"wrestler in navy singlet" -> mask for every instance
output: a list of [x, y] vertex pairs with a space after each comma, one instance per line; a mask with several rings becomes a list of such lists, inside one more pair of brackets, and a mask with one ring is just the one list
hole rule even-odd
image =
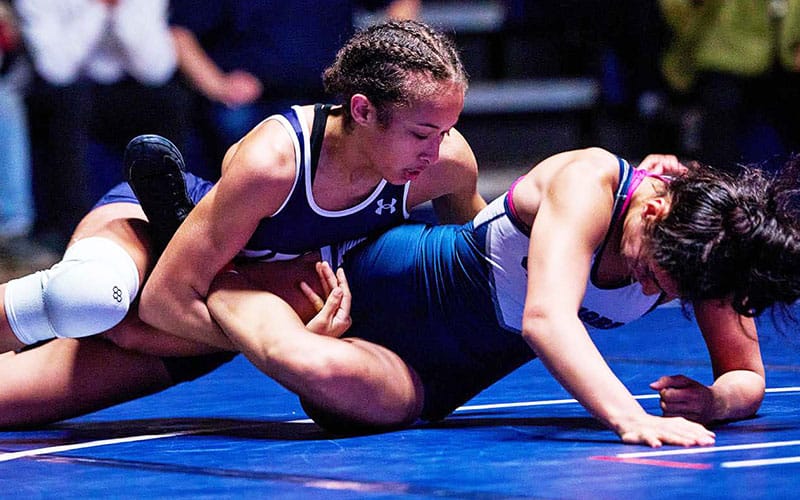
[[263, 219], [242, 252], [244, 256], [270, 260], [277, 253], [295, 256], [328, 244], [336, 243], [379, 232], [401, 223], [409, 216], [406, 203], [409, 184], [395, 186], [382, 179], [370, 195], [356, 206], [337, 211], [324, 210], [316, 204], [312, 192], [312, 184], [316, 171], [326, 121], [332, 107], [316, 105], [312, 133], [308, 132], [305, 121], [299, 119], [297, 106], [293, 112], [270, 118], [279, 120], [291, 135], [295, 149], [297, 177], [292, 191], [281, 207], [273, 216]]
[[[343, 265], [354, 298], [351, 312], [354, 326], [345, 334], [385, 346], [399, 355], [420, 375], [425, 389], [425, 401], [421, 418], [428, 420], [440, 420], [481, 391], [536, 356], [520, 335], [522, 315], [527, 284], [526, 260], [529, 246], [529, 232], [513, 214], [508, 195], [503, 195], [487, 206], [470, 222], [461, 226], [433, 226], [407, 223], [345, 253]], [[638, 283], [614, 288], [595, 287], [590, 277], [579, 315], [589, 331], [616, 327], [641, 317], [656, 306], [660, 297], [644, 295]], [[627, 199], [643, 173], [630, 168], [626, 161], [620, 159], [620, 183], [615, 201], [612, 225], [623, 215]]]
[[[276, 213], [261, 221], [240, 255], [244, 257], [265, 261], [292, 258], [321, 247], [377, 233], [399, 224], [408, 218], [407, 196], [410, 183], [393, 185], [384, 180], [380, 181], [369, 196], [356, 206], [336, 211], [328, 211], [318, 206], [313, 198], [312, 186], [328, 114], [331, 113], [331, 106], [316, 105], [312, 130], [310, 133], [305, 121], [299, 118], [300, 109], [296, 106], [283, 114], [270, 116], [267, 120], [276, 120], [284, 126], [294, 143], [296, 176], [292, 191]], [[138, 200], [125, 182], [114, 188], [101, 199], [95, 207], [114, 202], [128, 202], [138, 204]], [[185, 175], [189, 197], [195, 204], [213, 187], [212, 183], [188, 173]]]

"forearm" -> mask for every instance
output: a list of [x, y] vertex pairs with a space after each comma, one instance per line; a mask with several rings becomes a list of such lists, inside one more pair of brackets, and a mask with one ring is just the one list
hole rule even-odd
[[186, 79], [200, 92], [212, 100], [219, 100], [225, 80], [225, 74], [208, 55], [192, 32], [180, 26], [173, 26], [171, 30], [178, 58], [178, 63], [180, 70]]
[[173, 282], [164, 287], [160, 286], [158, 279], [152, 279], [147, 282], [142, 292], [139, 307], [139, 317], [148, 324], [154, 327], [186, 340], [203, 343], [215, 347], [231, 351], [232, 345], [220, 328], [212, 318], [205, 303], [205, 298], [187, 286], [182, 286]]
[[525, 335], [547, 369], [582, 406], [605, 425], [621, 436], [628, 430], [632, 422], [647, 414], [620, 380], [614, 375], [578, 320], [576, 318], [569, 327], [563, 324], [557, 331], [544, 327], [532, 325], [537, 333]]
[[220, 351], [220, 349], [207, 344], [195, 342], [180, 338], [152, 327], [139, 320], [137, 316], [130, 315], [121, 324], [102, 334], [102, 337], [127, 350], [160, 357], [180, 357], [202, 355]]
[[437, 199], [433, 201], [433, 205], [437, 218], [438, 224], [463, 224], [471, 220], [486, 206], [486, 202], [476, 191], [459, 197], [454, 196]]
[[717, 379], [711, 387], [713, 398], [713, 410], [711, 420], [733, 420], [747, 418], [753, 416], [759, 408], [765, 393], [765, 381], [763, 377], [755, 372], [744, 370], [736, 370], [724, 374]]

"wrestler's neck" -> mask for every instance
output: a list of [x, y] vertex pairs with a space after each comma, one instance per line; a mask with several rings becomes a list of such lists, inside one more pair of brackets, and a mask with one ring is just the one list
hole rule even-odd
[[669, 207], [663, 203], [664, 198], [644, 184], [631, 195], [629, 204], [621, 220], [613, 227], [597, 269], [597, 276], [604, 282], [617, 283], [633, 279], [632, 270], [642, 253], [642, 247], [646, 241], [649, 224], [653, 223], [657, 218], [666, 215], [665, 210]]
[[338, 114], [329, 116], [321, 149], [314, 184], [321, 182], [326, 186], [337, 186], [343, 193], [348, 192], [359, 198], [361, 194], [371, 192], [375, 185], [379, 183], [382, 178], [373, 161], [370, 152], [364, 148], [365, 140], [359, 136], [359, 129], [349, 129], [344, 126], [344, 119], [342, 115]]

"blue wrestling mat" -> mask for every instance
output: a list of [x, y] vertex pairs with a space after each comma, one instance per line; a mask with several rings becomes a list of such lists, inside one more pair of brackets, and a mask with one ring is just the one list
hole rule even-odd
[[[678, 498], [781, 499], [796, 497], [800, 482], [800, 336], [791, 324], [777, 331], [769, 320], [759, 321], [769, 389], [760, 412], [753, 419], [717, 426], [717, 446], [705, 448], [664, 447], [657, 449], [622, 444], [612, 432], [597, 424], [546, 372], [535, 360], [483, 393], [445, 421], [384, 434], [343, 438], [325, 434], [305, 417], [296, 398], [250, 366], [242, 356], [208, 376], [149, 397], [42, 429], [0, 433], [0, 490], [5, 498], [342, 498], [581, 499], [585, 498], [668, 499]], [[658, 310], [638, 323], [594, 337], [617, 374], [650, 412], [657, 413], [659, 403], [647, 385], [661, 375], [683, 373], [708, 384], [712, 377], [701, 335], [676, 306]]]

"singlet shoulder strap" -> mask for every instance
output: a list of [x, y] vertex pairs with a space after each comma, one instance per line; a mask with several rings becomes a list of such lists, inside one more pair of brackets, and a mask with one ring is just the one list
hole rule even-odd
[[611, 221], [612, 228], [617, 220], [622, 214], [627, 205], [625, 202], [628, 198], [631, 179], [632, 168], [626, 160], [620, 157], [617, 157], [618, 161], [619, 175], [619, 185], [616, 193]]
[[615, 226], [618, 222], [627, 207], [627, 201], [631, 184], [631, 179], [635, 171], [627, 161], [621, 157], [617, 157], [618, 161], [619, 175], [619, 184], [615, 194], [614, 204], [612, 210], [612, 215], [607, 233], [602, 243], [596, 252], [590, 273], [590, 279], [592, 283], [597, 283], [597, 274], [600, 261], [600, 257], [603, 253], [608, 243]]
[[324, 135], [325, 127], [330, 110], [333, 106], [329, 104], [314, 104], [314, 116], [310, 139], [311, 155], [310, 159], [311, 175], [311, 181], [313, 182], [316, 172]]

